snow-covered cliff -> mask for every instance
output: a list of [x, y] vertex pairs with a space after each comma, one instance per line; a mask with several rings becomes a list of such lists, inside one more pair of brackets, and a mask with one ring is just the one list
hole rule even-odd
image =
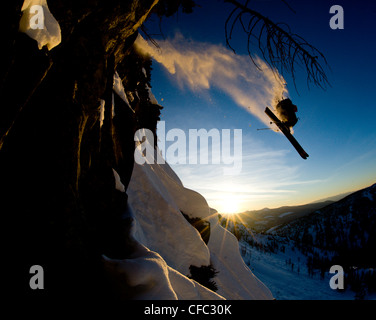
[[[249, 268], [245, 265], [239, 252], [238, 242], [236, 238], [219, 224], [216, 211], [210, 208], [204, 198], [196, 192], [185, 188], [175, 173], [168, 164], [147, 164], [141, 165], [135, 164], [133, 174], [127, 192], [129, 196], [129, 202], [134, 218], [133, 234], [136, 240], [144, 246], [145, 254], [137, 258], [137, 266], [142, 269], [143, 273], [129, 274], [129, 277], [141, 277], [134, 280], [135, 285], [142, 284], [146, 286], [151, 282], [165, 283], [164, 287], [154, 286], [142, 294], [142, 298], [218, 299], [274, 299], [268, 288], [253, 275]], [[194, 281], [188, 278], [190, 265], [207, 267], [210, 263], [218, 273], [214, 279], [218, 289], [217, 294]], [[210, 238], [206, 246], [199, 233], [184, 217], [181, 212], [185, 213], [191, 218], [200, 218], [210, 222]], [[155, 257], [154, 266], [150, 265], [150, 254]]]
[[[28, 300], [45, 301], [50, 300], [69, 302], [87, 300], [93, 305], [97, 302], [131, 299], [267, 299], [272, 297], [269, 291], [247, 268], [240, 257], [237, 240], [219, 225], [214, 211], [210, 209], [202, 196], [185, 188], [168, 165], [134, 165], [134, 132], [142, 127], [155, 133], [161, 109], [150, 90], [151, 70], [151, 59], [141, 54], [133, 44], [137, 37], [139, 28], [157, 4], [158, 0], [126, 1], [62, 1], [30, 0], [18, 0], [5, 8], [4, 15], [9, 18], [4, 34], [4, 45], [7, 56], [2, 60], [0, 93], [4, 106], [0, 120], [0, 190], [4, 219], [4, 235], [7, 240], [5, 255], [11, 262], [5, 272], [12, 281], [9, 296], [13, 293], [15, 301]], [[31, 276], [29, 270], [36, 265], [44, 269], [45, 289], [37, 291], [29, 285]], [[198, 220], [202, 220], [201, 226], [210, 226], [210, 234], [200, 234], [199, 227], [191, 225]], [[21, 188], [19, 181], [26, 182]]]

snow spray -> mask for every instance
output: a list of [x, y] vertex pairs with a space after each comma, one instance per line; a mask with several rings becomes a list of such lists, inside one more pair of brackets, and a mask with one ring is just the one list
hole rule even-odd
[[269, 125], [269, 120], [264, 111], [267, 105], [275, 105], [282, 96], [286, 95], [285, 80], [275, 71], [271, 70], [267, 64], [256, 55], [253, 59], [257, 65], [253, 64], [248, 55], [237, 55], [224, 46], [188, 40], [178, 33], [174, 39], [157, 41], [159, 48], [150, 44], [139, 35], [135, 42], [136, 47], [142, 52], [149, 54], [158, 62], [162, 64], [175, 79], [181, 88], [187, 87], [195, 93], [215, 87], [228, 95], [236, 104], [255, 116], [265, 124]]

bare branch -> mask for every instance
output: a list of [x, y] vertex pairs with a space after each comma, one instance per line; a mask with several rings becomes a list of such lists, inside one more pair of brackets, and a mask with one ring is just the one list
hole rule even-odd
[[288, 4], [286, 0], [281, 0], [292, 12], [296, 14], [296, 11]]
[[286, 72], [291, 74], [296, 90], [296, 65], [303, 67], [307, 74], [307, 84], [312, 83], [325, 90], [330, 85], [321, 62], [327, 67], [328, 65], [324, 55], [317, 49], [300, 36], [292, 33], [288, 25], [281, 23], [276, 23], [272, 21], [258, 12], [253, 10], [248, 7], [248, 0], [244, 5], [236, 0], [223, 0], [236, 6], [231, 12], [226, 21], [225, 26], [225, 33], [227, 46], [235, 52], [230, 42], [236, 25], [239, 23], [247, 37], [247, 49], [250, 57], [254, 64], [258, 67], [252, 55], [255, 51], [250, 40], [255, 38], [260, 53], [265, 61], [266, 61], [275, 73], [278, 69], [282, 74]]

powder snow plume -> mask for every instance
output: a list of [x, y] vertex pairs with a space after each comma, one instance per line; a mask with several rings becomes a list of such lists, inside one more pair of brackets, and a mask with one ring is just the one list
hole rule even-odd
[[211, 44], [198, 42], [185, 39], [182, 35], [178, 34], [174, 39], [158, 41], [159, 48], [149, 43], [139, 35], [135, 43], [138, 49], [152, 56], [155, 60], [163, 65], [169, 72], [175, 76], [180, 86], [185, 87], [189, 87], [194, 92], [202, 90], [206, 90], [212, 87], [216, 87], [229, 95], [237, 105], [242, 107], [254, 115], [266, 124], [269, 125], [269, 119], [264, 112], [266, 106], [275, 106], [277, 100], [287, 93], [283, 77], [274, 73], [263, 60], [258, 57], [253, 58], [261, 70], [260, 70], [253, 64], [248, 55], [236, 55], [230, 50], [220, 45]]

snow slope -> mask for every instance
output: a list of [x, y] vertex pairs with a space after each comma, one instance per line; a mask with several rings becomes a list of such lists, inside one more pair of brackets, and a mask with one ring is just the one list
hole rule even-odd
[[[147, 164], [142, 165], [135, 164], [133, 174], [127, 191], [134, 218], [133, 236], [145, 249], [145, 254], [138, 258], [138, 265], [137, 270], [144, 270], [131, 276], [138, 278], [145, 278], [145, 274], [157, 275], [158, 282], [164, 283], [156, 296], [168, 299], [178, 298], [183, 299], [273, 299], [271, 292], [262, 282], [255, 277], [243, 261], [239, 251], [238, 242], [235, 237], [220, 225], [215, 210], [210, 209], [205, 199], [196, 192], [185, 188], [180, 180], [168, 164]], [[218, 288], [217, 294], [186, 277], [190, 274], [189, 266], [208, 266], [211, 262], [218, 273], [214, 279]], [[211, 231], [208, 246], [204, 242], [199, 233], [182, 215], [181, 211], [190, 217], [199, 217], [210, 222]], [[152, 291], [148, 294], [137, 297], [143, 299], [156, 299], [155, 293]], [[154, 264], [150, 264], [150, 254], [154, 257]], [[170, 292], [171, 287], [175, 295]]]
[[[251, 247], [245, 242], [241, 242], [240, 245], [243, 249], [245, 262], [251, 267], [253, 272], [268, 286], [277, 300], [355, 300], [355, 294], [352, 290], [341, 291], [331, 289], [329, 283], [330, 279], [333, 275], [326, 272], [323, 280], [318, 274], [315, 276], [309, 276], [307, 272], [306, 263], [306, 258], [302, 253], [297, 250], [293, 250], [286, 244], [286, 252], [268, 253], [264, 252]], [[376, 299], [376, 294], [366, 296], [366, 299]], [[294, 268], [292, 269], [290, 264], [285, 263], [288, 259], [294, 263]]]

